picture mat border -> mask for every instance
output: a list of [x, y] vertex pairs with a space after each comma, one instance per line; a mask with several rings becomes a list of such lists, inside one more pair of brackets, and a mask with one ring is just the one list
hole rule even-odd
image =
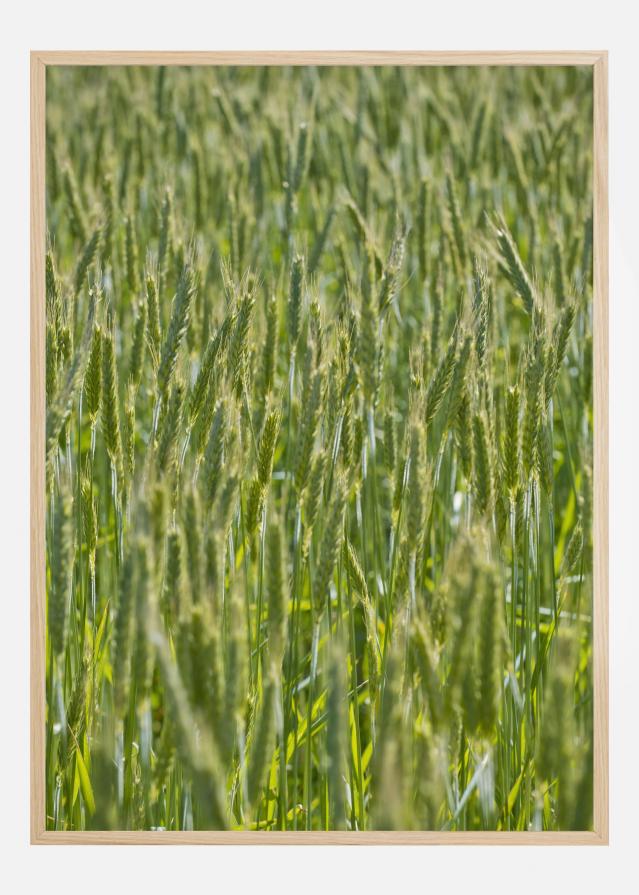
[[[608, 314], [609, 255], [608, 186], [608, 51], [507, 52], [427, 51], [181, 51], [32, 51], [30, 58], [30, 402], [30, 820], [31, 844], [122, 844], [331, 845], [609, 845], [609, 547]], [[45, 253], [46, 249], [45, 174], [46, 67], [50, 65], [99, 66], [117, 65], [236, 66], [294, 65], [343, 66], [385, 65], [406, 66], [588, 66], [593, 68], [593, 336], [594, 461], [593, 478], [593, 737], [593, 831], [521, 832], [476, 831], [464, 832], [424, 831], [49, 831], [45, 830], [45, 606]]]

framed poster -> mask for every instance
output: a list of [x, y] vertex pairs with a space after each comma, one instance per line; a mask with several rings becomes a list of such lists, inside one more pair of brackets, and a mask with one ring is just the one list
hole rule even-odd
[[607, 303], [607, 54], [603, 53], [89, 53], [32, 53], [32, 788], [32, 841], [40, 843], [608, 843]]

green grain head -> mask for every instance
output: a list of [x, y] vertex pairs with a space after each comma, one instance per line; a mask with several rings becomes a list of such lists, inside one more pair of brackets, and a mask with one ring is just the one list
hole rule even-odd
[[67, 640], [69, 607], [71, 596], [75, 547], [74, 542], [73, 511], [73, 499], [66, 488], [60, 492], [54, 515], [50, 562], [51, 576], [48, 611], [48, 625], [51, 648], [56, 658], [60, 658], [65, 651]]

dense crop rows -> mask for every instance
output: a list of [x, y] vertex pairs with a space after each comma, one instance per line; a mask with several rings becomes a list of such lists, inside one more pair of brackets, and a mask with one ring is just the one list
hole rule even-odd
[[47, 755], [46, 804], [48, 829], [585, 829], [592, 824], [591, 525], [592, 466], [591, 73], [580, 69], [388, 69], [49, 68], [47, 78]]

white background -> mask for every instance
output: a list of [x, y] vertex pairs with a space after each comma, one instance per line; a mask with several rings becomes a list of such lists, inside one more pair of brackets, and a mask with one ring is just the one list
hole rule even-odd
[[[189, 888], [241, 892], [321, 892], [331, 885], [334, 892], [418, 890], [445, 892], [589, 893], [637, 891], [637, 834], [639, 830], [638, 744], [639, 740], [638, 581], [637, 436], [639, 260], [639, 177], [637, 27], [629, 2], [474, 0], [436, 2], [317, 0], [313, 5], [275, 0], [197, 4], [188, 0], [73, 2], [52, 0], [4, 6], [0, 84], [0, 572], [0, 849], [5, 853], [0, 872], [7, 892], [67, 893], [81, 888], [85, 893], [179, 892]], [[611, 847], [583, 848], [371, 848], [244, 847], [240, 848], [29, 847], [28, 841], [28, 597], [29, 318], [28, 301], [28, 86], [30, 49], [511, 49], [606, 49], [610, 50], [611, 360], [611, 521]]]

